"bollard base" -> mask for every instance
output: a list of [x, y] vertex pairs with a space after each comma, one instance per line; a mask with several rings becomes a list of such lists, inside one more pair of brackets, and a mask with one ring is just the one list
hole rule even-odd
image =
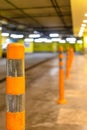
[[66, 104], [67, 102], [67, 100], [63, 99], [59, 99], [58, 101], [57, 99], [57, 104]]

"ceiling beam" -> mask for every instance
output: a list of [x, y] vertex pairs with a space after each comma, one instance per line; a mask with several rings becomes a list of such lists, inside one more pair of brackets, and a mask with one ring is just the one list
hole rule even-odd
[[[63, 16], [63, 15], [60, 9], [60, 8], [55, 0], [50, 0], [58, 16], [59, 17], [60, 17], [61, 22], [65, 25], [64, 26], [66, 25], [65, 22], [62, 17], [61, 18], [59, 14], [61, 14], [61, 16]], [[56, 7], [57, 7], [57, 8], [56, 9]]]
[[22, 10], [16, 6], [11, 2], [8, 0], [3, 0], [6, 2], [16, 9], [18, 10], [24, 15], [31, 19], [38, 24], [38, 25], [43, 27], [43, 25], [31, 16], [30, 15], [26, 13]]
[[[58, 14], [52, 13], [54, 14], [50, 13], [52, 14], [37, 14], [39, 15], [35, 14], [31, 14], [33, 18], [34, 17], [56, 17], [57, 15]], [[29, 18], [26, 16], [12, 16], [14, 17], [10, 17], [8, 18], [16, 19]], [[64, 14], [64, 16], [63, 15], [59, 15], [60, 17], [72, 16], [71, 15], [70, 13], [66, 13], [68, 14]]]
[[[22, 10], [26, 10], [37, 9], [44, 9], [53, 8], [53, 6], [39, 6], [41, 7], [37, 6], [39, 7], [28, 7], [16, 9], [14, 8], [7, 8], [3, 9], [5, 8], [0, 9], [0, 11], [9, 11], [14, 10], [12, 11], [16, 10], [20, 10], [18, 9]], [[60, 9], [62, 8], [66, 8], [70, 6], [61, 6]], [[54, 7], [57, 8], [59, 7]]]

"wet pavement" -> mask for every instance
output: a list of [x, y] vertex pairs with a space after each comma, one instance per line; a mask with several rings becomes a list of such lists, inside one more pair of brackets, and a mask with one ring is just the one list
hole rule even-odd
[[[58, 67], [58, 60], [59, 59], [55, 58], [36, 67], [28, 71], [26, 71], [26, 117], [26, 129], [24, 130], [86, 130], [87, 128], [87, 57], [82, 55], [75, 55], [72, 67], [70, 74], [70, 79], [66, 80], [66, 77], [65, 80], [65, 99], [67, 100], [67, 104], [61, 105], [57, 104], [56, 101], [58, 98], [58, 81], [59, 77], [58, 72], [59, 68]], [[0, 90], [0, 130], [6, 130], [5, 125], [5, 113], [6, 109], [5, 102], [5, 82], [4, 82], [0, 84], [1, 89]]]

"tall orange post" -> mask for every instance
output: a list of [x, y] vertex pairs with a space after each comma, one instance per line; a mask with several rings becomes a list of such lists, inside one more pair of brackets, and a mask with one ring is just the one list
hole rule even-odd
[[59, 49], [59, 100], [58, 98], [57, 103], [61, 104], [65, 104], [66, 102], [65, 98], [64, 97], [64, 70], [63, 57], [63, 48], [61, 46]]
[[24, 46], [20, 44], [16, 43], [12, 44], [9, 44], [7, 48], [7, 70], [6, 87], [6, 104], [7, 108], [6, 117], [6, 126], [7, 130], [24, 130], [25, 128], [25, 104], [24, 106], [25, 102], [25, 83], [24, 66]]
[[66, 79], [69, 79], [70, 77], [70, 61], [71, 63], [70, 58], [70, 48], [67, 48], [66, 57]]
[[71, 56], [70, 61], [70, 70], [71, 68], [74, 56], [74, 51], [72, 47], [70, 50], [70, 58]]

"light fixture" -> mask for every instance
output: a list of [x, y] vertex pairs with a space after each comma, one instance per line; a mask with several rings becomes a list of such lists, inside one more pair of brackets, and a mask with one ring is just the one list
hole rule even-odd
[[34, 40], [36, 42], [44, 42], [48, 39], [46, 38], [39, 38]]
[[87, 20], [83, 20], [83, 23], [87, 23]]
[[60, 35], [56, 33], [52, 33], [48, 35], [51, 37], [58, 37]]
[[24, 42], [33, 42], [34, 39], [30, 38], [26, 38], [25, 37]]
[[77, 43], [82, 44], [83, 43], [82, 40], [77, 40]]
[[62, 39], [60, 38], [52, 38], [52, 40], [51, 38], [52, 42], [58, 42]]
[[76, 38], [66, 38], [66, 41], [71, 42], [72, 41], [76, 41]]
[[48, 39], [46, 38], [40, 38], [38, 39], [42, 42], [44, 42]]
[[51, 39], [47, 39], [46, 38], [45, 43], [52, 43], [52, 40]]
[[53, 41], [51, 39], [43, 38], [37, 38], [39, 39], [35, 39], [34, 42], [40, 42], [51, 43]]
[[42, 42], [41, 39], [35, 39], [34, 42]]
[[80, 37], [82, 37], [83, 33], [81, 30], [78, 35]]
[[66, 43], [66, 41], [65, 40], [61, 40], [58, 42], [62, 43]]
[[74, 41], [69, 41], [70, 44], [74, 44], [76, 42]]
[[22, 34], [11, 34], [10, 37], [15, 38], [23, 38], [25, 36]]
[[1, 36], [6, 37], [10, 36], [9, 35], [9, 33], [1, 33]]
[[87, 13], [86, 13], [83, 15], [87, 17]]
[[2, 30], [2, 27], [0, 27], [0, 30]]
[[85, 29], [85, 27], [82, 27], [81, 26], [80, 31], [84, 31]]
[[39, 32], [35, 30], [33, 33], [36, 34], [40, 33]]
[[79, 33], [83, 33], [85, 31], [83, 30], [81, 28]]
[[30, 34], [29, 37], [32, 38], [39, 38], [40, 36], [40, 34]]
[[86, 27], [86, 24], [82, 24], [81, 27]]

